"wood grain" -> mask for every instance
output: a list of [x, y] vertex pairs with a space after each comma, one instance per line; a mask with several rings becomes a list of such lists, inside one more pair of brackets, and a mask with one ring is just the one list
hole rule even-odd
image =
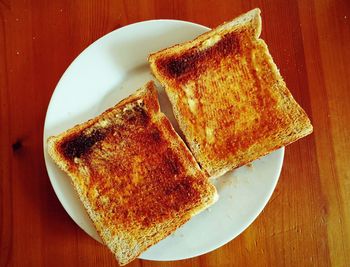
[[0, 266], [116, 266], [116, 262], [107, 249], [90, 238], [71, 220], [62, 207], [52, 189], [47, 176], [42, 154], [42, 134], [45, 115], [49, 100], [59, 78], [73, 59], [91, 43], [108, 32], [134, 22], [151, 19], [167, 18], [187, 20], [213, 27], [254, 7], [261, 7], [263, 20], [263, 35], [273, 56], [294, 96], [310, 116], [314, 126], [314, 134], [288, 147], [280, 181], [267, 207], [254, 223], [241, 235], [221, 248], [202, 256], [182, 261], [171, 262], [135, 261], [128, 266], [182, 266], [350, 266], [350, 127], [350, 5], [349, 1], [226, 1], [51, 1], [19, 1], [1, 0], [0, 5]]

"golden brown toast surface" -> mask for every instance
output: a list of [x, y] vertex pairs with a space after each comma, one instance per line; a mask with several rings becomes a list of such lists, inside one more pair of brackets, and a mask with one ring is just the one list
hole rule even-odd
[[[129, 256], [127, 261], [137, 256], [148, 247], [168, 235], [199, 211], [212, 203], [215, 199], [216, 190], [209, 182], [182, 141], [175, 132], [167, 119], [160, 111], [155, 89], [151, 82], [143, 93], [138, 92], [139, 96], [134, 95], [125, 100], [96, 118], [53, 139], [51, 145], [53, 152], [50, 153], [55, 160], [71, 177], [83, 201], [87, 206], [89, 214], [106, 244], [115, 252], [120, 263], [126, 263], [120, 255], [122, 244], [110, 245], [117, 240], [122, 243], [129, 242], [125, 250], [131, 251], [136, 248], [136, 252]], [[106, 236], [107, 231], [112, 237]]]
[[254, 10], [237, 19], [200, 36], [193, 41], [172, 47], [151, 55], [149, 59], [153, 73], [164, 86], [174, 109], [174, 113], [190, 147], [196, 158], [203, 168], [211, 175], [216, 176], [255, 159], [277, 148], [292, 142], [310, 132], [312, 127], [305, 113], [295, 101], [288, 90], [273, 61], [263, 40], [258, 38], [261, 29], [260, 10]]

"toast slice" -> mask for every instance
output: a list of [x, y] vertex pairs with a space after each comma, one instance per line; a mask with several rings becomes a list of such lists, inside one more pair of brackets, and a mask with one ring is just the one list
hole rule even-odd
[[191, 41], [168, 48], [150, 55], [149, 60], [150, 66], [154, 75], [164, 87], [172, 105], [175, 116], [190, 148], [195, 157], [202, 167], [211, 176], [218, 176], [228, 171], [245, 164], [311, 133], [313, 128], [305, 112], [296, 102], [287, 88], [272, 58], [264, 41], [259, 38], [261, 31], [260, 9], [254, 9], [227, 23], [223, 24]]
[[100, 115], [57, 136], [48, 138], [48, 152], [57, 165], [69, 175], [73, 184], [91, 219], [103, 241], [115, 255], [120, 265], [125, 265], [134, 259], [149, 247], [168, 236], [192, 217], [216, 201], [217, 197], [216, 189], [209, 181], [207, 176], [201, 170], [194, 158], [184, 143], [174, 130], [167, 118], [160, 111], [157, 95], [153, 82], [149, 82], [135, 93]]

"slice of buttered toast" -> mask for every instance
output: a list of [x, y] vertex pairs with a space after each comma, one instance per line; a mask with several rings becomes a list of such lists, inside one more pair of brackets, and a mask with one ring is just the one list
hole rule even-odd
[[168, 236], [192, 217], [216, 201], [217, 195], [215, 187], [208, 182], [208, 178], [201, 170], [187, 147], [176, 133], [168, 120], [160, 110], [156, 90], [152, 81], [135, 93], [100, 115], [61, 134], [48, 139], [48, 150], [50, 155], [60, 168], [68, 174], [91, 219], [103, 241], [115, 255], [120, 265], [125, 265], [134, 259], [149, 247]]
[[191, 41], [168, 48], [150, 55], [149, 62], [154, 75], [164, 87], [172, 105], [175, 116], [190, 148], [200, 165], [212, 176], [218, 176], [230, 170], [254, 160], [276, 149], [286, 145], [312, 132], [312, 126], [305, 112], [296, 102], [287, 88], [272, 58], [264, 41], [259, 38], [261, 31], [260, 9], [254, 9], [229, 22], [223, 24]]

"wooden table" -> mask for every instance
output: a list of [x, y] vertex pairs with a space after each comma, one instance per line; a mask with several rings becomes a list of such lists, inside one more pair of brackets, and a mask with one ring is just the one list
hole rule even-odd
[[262, 11], [264, 38], [292, 93], [312, 119], [315, 131], [312, 135], [287, 147], [282, 175], [270, 202], [255, 222], [242, 234], [231, 242], [217, 250], [196, 258], [175, 262], [156, 262], [136, 260], [129, 266], [350, 266], [350, 129], [348, 125], [350, 121], [350, 5], [348, 1], [197, 1], [19, 1], [1, 0], [0, 5], [0, 199], [0, 266], [117, 266], [114, 258], [110, 252], [83, 232], [70, 218], [60, 204], [50, 184], [43, 159], [42, 140], [44, 118], [50, 97], [61, 75], [76, 56], [91, 43], [108, 32], [137, 21], [164, 18], [187, 20], [213, 27], [255, 7], [260, 7]]

